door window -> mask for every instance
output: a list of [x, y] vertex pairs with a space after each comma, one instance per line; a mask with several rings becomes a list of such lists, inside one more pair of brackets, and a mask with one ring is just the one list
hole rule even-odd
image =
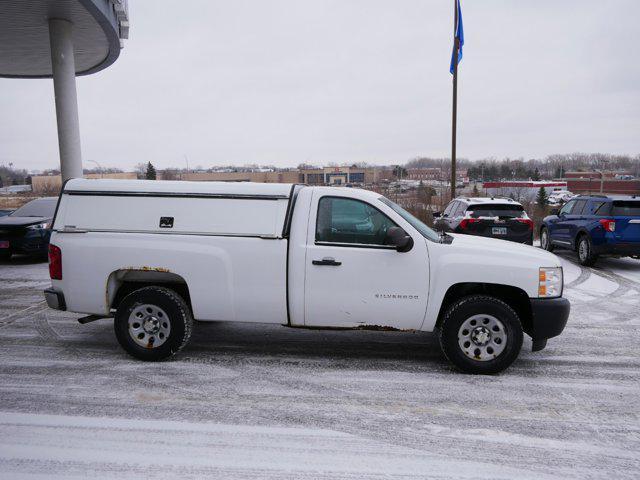
[[464, 203], [458, 201], [456, 209], [452, 212], [451, 216], [454, 217], [458, 217], [463, 216], [466, 206]]
[[597, 213], [605, 204], [605, 202], [590, 202], [585, 208], [583, 211], [583, 214], [588, 215], [593, 215]]
[[598, 207], [594, 209], [594, 214], [597, 215], [609, 215], [610, 210], [612, 205], [610, 202], [602, 202], [604, 203], [598, 205]]
[[450, 202], [443, 212], [443, 216], [449, 216], [453, 208], [457, 205], [457, 201], [452, 201], [454, 202]]
[[561, 216], [562, 214], [566, 215], [570, 214], [576, 202], [572, 200], [563, 206], [559, 213], [560, 213]]
[[364, 202], [354, 199], [334, 197], [322, 197], [319, 202], [316, 227], [316, 242], [344, 244], [374, 245], [378, 246], [387, 245], [387, 232], [389, 228], [397, 226], [394, 222], [376, 208]]
[[574, 206], [571, 211], [571, 215], [581, 215], [585, 205], [588, 202], [585, 200], [577, 200]]
[[613, 201], [612, 216], [640, 216], [640, 201]]

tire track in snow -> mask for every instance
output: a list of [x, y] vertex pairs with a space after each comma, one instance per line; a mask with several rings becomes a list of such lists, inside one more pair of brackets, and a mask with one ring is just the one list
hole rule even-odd
[[565, 285], [565, 288], [571, 289], [585, 282], [590, 278], [591, 274], [591, 270], [584, 267], [576, 264], [580, 270], [580, 274], [578, 278], [569, 283]]
[[[319, 405], [334, 401], [339, 402], [351, 401], [358, 408], [359, 416], [335, 419], [330, 410], [325, 411], [322, 407], [315, 412], [285, 411], [277, 403], [265, 402], [261, 405], [261, 412], [252, 413], [268, 424], [276, 420], [290, 424], [321, 426], [393, 446], [401, 446], [421, 453], [425, 445], [429, 447], [429, 451], [441, 456], [464, 458], [469, 451], [476, 451], [479, 455], [483, 449], [475, 440], [443, 434], [450, 429], [442, 425], [433, 426], [438, 434], [425, 443], [423, 429], [408, 432], [405, 425], [395, 425], [379, 419], [380, 415], [390, 408], [412, 408], [410, 404], [386, 404], [371, 403], [367, 397], [331, 387], [327, 387], [299, 379], [287, 379], [281, 374], [275, 375], [272, 369], [258, 365], [255, 359], [242, 359], [233, 370], [238, 370], [245, 380], [254, 381], [267, 381], [288, 390], [297, 389], [304, 395], [309, 393], [322, 394]], [[48, 321], [48, 314], [37, 316], [35, 326], [38, 333], [45, 341], [56, 344], [76, 359], [86, 360], [91, 357], [84, 352], [70, 345], [55, 330]], [[150, 389], [161, 387], [170, 389], [192, 400], [203, 401], [203, 392], [194, 391], [125, 371], [118, 370], [118, 374], [128, 376], [134, 384], [141, 384]], [[85, 362], [86, 372], [99, 374], [114, 373], [112, 368]], [[538, 468], [534, 465], [522, 465], [523, 471], [544, 473], [544, 469]], [[502, 465], [509, 465], [509, 453], [497, 456]], [[533, 454], [540, 447], [523, 448]], [[92, 360], [98, 360], [106, 357], [93, 355]], [[385, 428], [380, 430], [381, 422], [385, 424]]]
[[[302, 387], [305, 393], [310, 392], [323, 397], [332, 397], [342, 401], [354, 396], [353, 400], [363, 400], [362, 396], [331, 387], [327, 387], [310, 382], [306, 382], [300, 379], [291, 379], [259, 365], [255, 360], [243, 358], [235, 367], [225, 366], [236, 373], [238, 377], [226, 381], [232, 384], [249, 381], [250, 382], [267, 381], [272, 384], [286, 389]], [[48, 321], [49, 315], [45, 314], [36, 316], [34, 326], [39, 335], [47, 342], [53, 343], [60, 347], [75, 359], [86, 361], [89, 358], [96, 361], [104, 360], [111, 357], [103, 355], [95, 355], [88, 351], [81, 350], [68, 344], [63, 337], [58, 334]], [[119, 373], [130, 378], [133, 385], [141, 384], [149, 390], [158, 389], [168, 389], [192, 401], [201, 401], [203, 396], [201, 391], [137, 374], [127, 370], [119, 370]], [[111, 368], [93, 364], [85, 364], [87, 369], [96, 373], [100, 372], [104, 373], [111, 372]], [[264, 422], [272, 419], [275, 412], [271, 412], [267, 415], [263, 415]], [[143, 366], [145, 362], [133, 360]], [[176, 376], [171, 378], [176, 381]]]
[[[49, 315], [45, 313], [35, 316], [34, 326], [40, 337], [47, 342], [52, 343], [61, 348], [74, 359], [84, 361], [84, 368], [95, 373], [112, 373], [113, 369], [111, 367], [88, 363], [85, 363], [87, 359], [98, 361], [107, 359], [106, 355], [96, 355], [89, 351], [82, 351], [73, 346], [69, 345], [67, 341], [55, 331], [48, 321]], [[149, 379], [148, 377], [136, 374], [126, 370], [119, 370], [118, 373], [129, 377], [134, 381], [133, 386], [137, 383], [141, 384], [148, 389], [153, 389], [160, 386], [191, 399], [199, 399], [201, 396], [200, 392], [195, 391], [179, 386], [172, 384]]]
[[631, 290], [638, 292], [640, 286], [635, 282], [624, 277], [616, 273], [611, 270], [606, 268], [595, 269], [591, 268], [594, 272], [603, 277], [618, 284], [619, 286], [618, 290], [614, 291], [610, 296], [616, 297], [624, 295]]
[[[1, 319], [0, 320], [0, 329], [7, 326], [22, 318], [20, 315], [29, 312], [33, 314], [37, 314], [46, 310], [48, 306], [42, 306], [47, 302], [41, 301], [36, 304], [13, 313]], [[38, 306], [40, 308], [38, 311]]]

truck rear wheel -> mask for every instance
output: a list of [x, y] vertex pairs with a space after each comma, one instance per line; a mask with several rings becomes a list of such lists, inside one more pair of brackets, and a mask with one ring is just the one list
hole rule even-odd
[[523, 330], [517, 313], [506, 303], [494, 297], [482, 295], [472, 295], [456, 301], [446, 312], [440, 328], [440, 342], [444, 355], [457, 367], [464, 372], [475, 374], [494, 374], [502, 371], [512, 364], [520, 352], [523, 340]]
[[149, 361], [156, 361], [166, 359], [181, 350], [188, 343], [193, 327], [193, 319], [189, 308], [184, 299], [173, 290], [163, 287], [152, 286], [139, 289], [126, 296], [118, 306], [114, 322], [114, 326], [117, 339], [126, 352], [138, 359]]

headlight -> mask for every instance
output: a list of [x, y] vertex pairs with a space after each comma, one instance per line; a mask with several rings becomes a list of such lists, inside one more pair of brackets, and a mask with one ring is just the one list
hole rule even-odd
[[563, 274], [562, 267], [543, 267], [539, 269], [539, 284], [538, 293], [539, 297], [544, 298], [561, 297], [563, 286]]
[[42, 223], [33, 225], [27, 227], [27, 229], [32, 230], [40, 230], [49, 228], [49, 224], [47, 223]]

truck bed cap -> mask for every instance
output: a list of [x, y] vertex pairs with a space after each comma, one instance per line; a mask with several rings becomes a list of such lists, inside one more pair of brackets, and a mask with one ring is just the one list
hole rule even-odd
[[292, 184], [237, 182], [213, 182], [134, 180], [102, 179], [72, 179], [65, 184], [64, 193], [97, 194], [103, 193], [109, 195], [120, 193], [125, 194], [183, 194], [187, 195], [192, 194], [242, 196], [263, 196], [285, 198], [290, 196]]

